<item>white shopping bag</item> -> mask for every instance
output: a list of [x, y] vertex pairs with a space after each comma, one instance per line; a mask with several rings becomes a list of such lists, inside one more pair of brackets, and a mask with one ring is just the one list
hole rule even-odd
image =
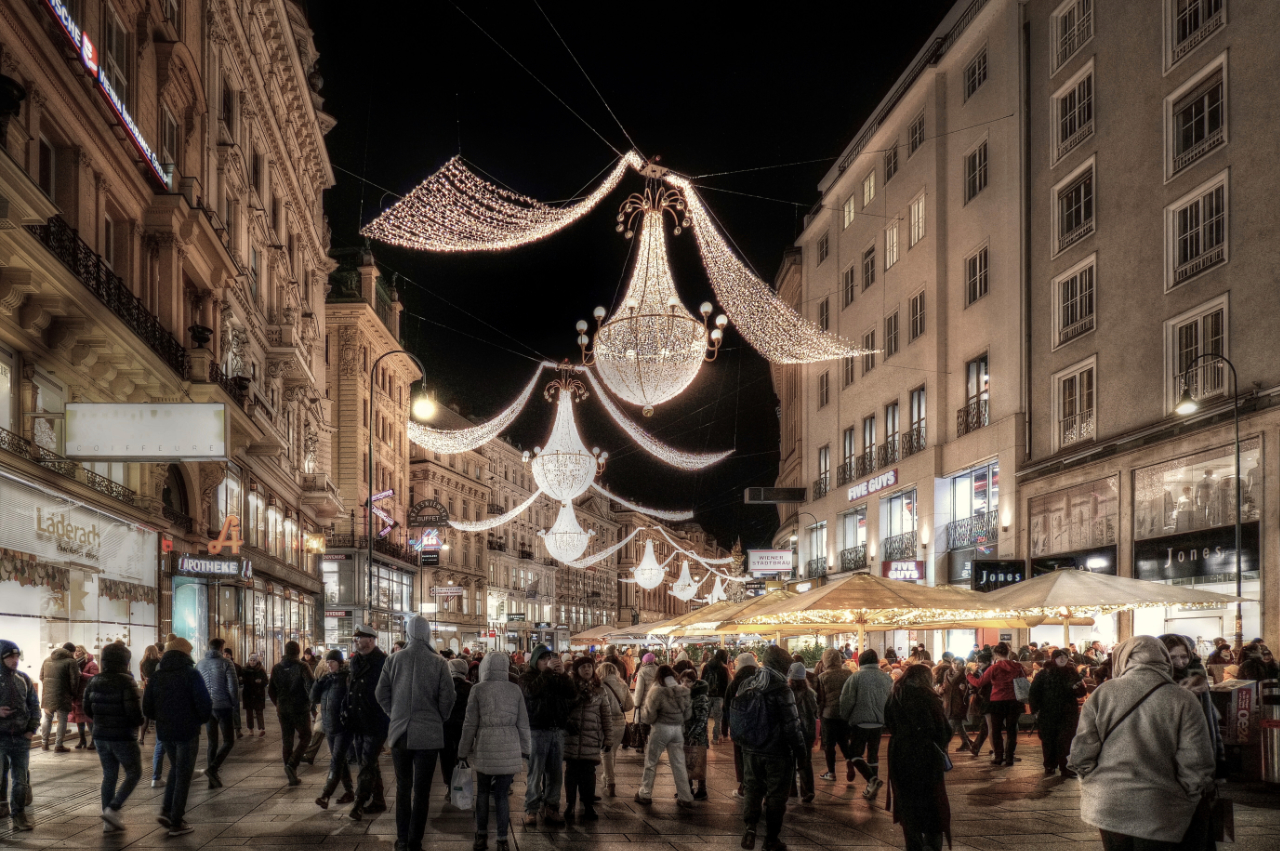
[[471, 809], [473, 805], [474, 793], [474, 783], [470, 768], [459, 764], [454, 770], [450, 787], [452, 804], [459, 809]]

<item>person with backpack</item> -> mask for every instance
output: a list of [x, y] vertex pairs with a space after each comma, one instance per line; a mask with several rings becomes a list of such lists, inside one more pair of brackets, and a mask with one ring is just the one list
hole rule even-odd
[[568, 676], [563, 673], [561, 659], [544, 645], [539, 645], [532, 651], [527, 669], [521, 676], [519, 685], [525, 697], [533, 747], [529, 754], [526, 787], [524, 825], [535, 826], [540, 812], [545, 826], [559, 827], [565, 823], [558, 813], [563, 781], [564, 723], [576, 698], [576, 691]]
[[470, 692], [458, 752], [459, 759], [467, 762], [478, 772], [475, 802], [475, 824], [474, 851], [487, 851], [490, 795], [495, 800], [497, 839], [496, 851], [508, 851], [509, 793], [514, 777], [522, 768], [522, 756], [526, 759], [533, 750], [525, 698], [519, 685], [509, 682], [508, 671], [511, 663], [505, 653], [491, 652], [484, 657], [479, 670], [479, 681]]
[[654, 685], [648, 689], [640, 714], [641, 721], [650, 726], [650, 735], [645, 755], [644, 770], [640, 787], [635, 796], [635, 802], [647, 806], [652, 803], [652, 792], [661, 755], [666, 751], [675, 782], [678, 808], [689, 809], [694, 806], [692, 792], [689, 784], [684, 749], [684, 725], [692, 716], [692, 697], [690, 691], [678, 684], [674, 670], [668, 664], [657, 668]]
[[161, 814], [157, 820], [173, 838], [191, 833], [195, 829], [185, 822], [186, 804], [199, 747], [200, 730], [212, 715], [212, 701], [202, 676], [196, 671], [190, 642], [171, 633], [160, 663], [143, 697], [143, 714], [155, 722], [157, 739], [161, 741], [170, 763], [170, 772], [164, 793]]
[[1015, 680], [1026, 679], [1026, 673], [1021, 663], [1011, 660], [1009, 644], [1000, 642], [991, 649], [995, 661], [979, 677], [970, 674], [968, 678], [971, 686], [978, 689], [991, 685], [991, 697], [987, 712], [991, 717], [991, 734], [994, 754], [990, 764], [995, 765], [1014, 766], [1017, 743], [1018, 724], [1025, 707], [1023, 702], [1016, 697]]
[[225, 640], [216, 636], [209, 641], [207, 654], [195, 667], [203, 678], [212, 700], [213, 712], [207, 728], [208, 739], [206, 777], [209, 789], [216, 789], [222, 786], [218, 771], [234, 746], [234, 726], [235, 712], [240, 700], [239, 682], [234, 665], [224, 655]]
[[948, 764], [946, 749], [951, 737], [951, 731], [941, 700], [934, 690], [931, 669], [922, 665], [909, 665], [894, 685], [884, 709], [885, 728], [890, 734], [888, 754], [890, 792], [888, 798], [894, 821], [901, 825], [907, 851], [942, 851], [943, 836], [950, 843], [950, 810], [945, 784], [945, 771]]
[[377, 645], [377, 631], [364, 624], [358, 624], [352, 633], [356, 652], [349, 662], [350, 672], [347, 699], [341, 710], [343, 721], [352, 736], [352, 746], [359, 769], [356, 785], [356, 800], [348, 817], [355, 821], [361, 820], [366, 813], [372, 814], [386, 812], [384, 786], [379, 764], [379, 758], [387, 738], [390, 720], [377, 701], [375, 692], [388, 656]]
[[[140, 780], [142, 771], [140, 746], [137, 741], [137, 732], [144, 720], [136, 682], [129, 672], [130, 652], [121, 641], [104, 646], [100, 655], [102, 671], [86, 685], [83, 704], [85, 713], [94, 722], [94, 736], [103, 773], [101, 790], [103, 833], [123, 831], [125, 827], [120, 811]], [[117, 782], [121, 767], [126, 774], [117, 789]]]
[[32, 742], [41, 725], [41, 708], [34, 683], [24, 672], [18, 670], [22, 652], [17, 644], [11, 641], [0, 639], [0, 756], [3, 760], [0, 771], [8, 771], [4, 779], [9, 781], [9, 801], [0, 800], [0, 818], [10, 818], [16, 831], [31, 831], [33, 827], [25, 811], [30, 793], [29, 762]]
[[846, 782], [851, 783], [855, 781], [855, 771], [862, 774], [867, 783], [862, 796], [867, 800], [873, 800], [885, 782], [878, 776], [878, 757], [884, 722], [884, 707], [894, 683], [893, 677], [880, 669], [877, 652], [868, 648], [859, 655], [859, 669], [847, 679], [841, 691], [840, 710], [850, 734], [852, 757], [847, 761]]
[[756, 657], [749, 651], [737, 655], [732, 663], [735, 669], [726, 692], [723, 717], [725, 721], [725, 732], [733, 741], [735, 777], [739, 785], [733, 795], [739, 798], [743, 797], [744, 774], [742, 749], [740, 744], [732, 734], [732, 703], [741, 684], [755, 674], [758, 663]]
[[766, 829], [764, 851], [785, 851], [786, 846], [779, 838], [786, 809], [787, 793], [795, 775], [796, 765], [808, 753], [793, 690], [788, 687], [786, 675], [792, 659], [781, 647], [771, 644], [764, 653], [764, 664], [741, 684], [732, 700], [730, 728], [735, 742], [742, 747], [744, 768], [743, 817], [745, 828], [740, 847], [749, 851], [755, 846], [758, 823], [763, 812]]
[[712, 732], [710, 739], [712, 745], [719, 745], [724, 729], [724, 719], [725, 697], [730, 681], [730, 675], [726, 664], [728, 659], [727, 651], [723, 648], [718, 648], [702, 670], [701, 679], [707, 683], [709, 704], [707, 729]]
[[333, 649], [326, 654], [324, 662], [326, 670], [314, 683], [311, 690], [311, 701], [321, 707], [321, 717], [330, 752], [330, 765], [323, 789], [315, 803], [323, 809], [328, 809], [330, 799], [340, 781], [345, 792], [336, 803], [343, 805], [355, 801], [348, 758], [351, 741], [351, 734], [343, 720], [341, 709], [347, 696], [350, 671], [344, 663], [341, 650]]
[[301, 782], [297, 775], [297, 769], [311, 737], [310, 691], [313, 680], [311, 670], [300, 659], [301, 649], [298, 642], [290, 640], [284, 646], [285, 657], [272, 670], [268, 685], [268, 696], [275, 705], [282, 732], [282, 753], [285, 773], [289, 786], [297, 786]]

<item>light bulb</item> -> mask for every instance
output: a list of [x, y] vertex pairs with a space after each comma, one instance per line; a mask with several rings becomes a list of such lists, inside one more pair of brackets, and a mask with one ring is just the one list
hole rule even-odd
[[709, 317], [713, 310], [713, 306], [710, 302], [704, 301], [700, 306], [700, 312], [702, 316]]
[[588, 324], [585, 320], [581, 320], [576, 323], [575, 329], [581, 334], [585, 333], [588, 329]]
[[577, 340], [580, 346], [586, 346], [589, 342], [589, 338], [584, 334], [580, 334]]
[[713, 341], [719, 342], [723, 336], [723, 332], [718, 328], [711, 330], [710, 336]]
[[436, 404], [428, 397], [424, 395], [419, 397], [413, 402], [412, 412], [414, 417], [418, 419], [430, 419], [436, 412]]
[[594, 318], [598, 321], [602, 321], [606, 317], [607, 313], [606, 309], [602, 306], [598, 306], [593, 312]]
[[715, 321], [717, 328], [723, 329], [728, 323], [728, 317], [724, 314], [720, 314]]

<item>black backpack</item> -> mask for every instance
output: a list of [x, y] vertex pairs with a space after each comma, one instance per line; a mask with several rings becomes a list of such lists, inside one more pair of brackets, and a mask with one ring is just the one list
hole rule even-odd
[[751, 681], [752, 685], [740, 688], [734, 697], [731, 707], [729, 728], [735, 741], [745, 748], [756, 748], [764, 746], [771, 734], [771, 722], [767, 695], [762, 689], [755, 687], [755, 676]]

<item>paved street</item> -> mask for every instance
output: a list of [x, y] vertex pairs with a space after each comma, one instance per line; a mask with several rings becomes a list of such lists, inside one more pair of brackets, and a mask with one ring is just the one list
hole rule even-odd
[[[322, 811], [313, 804], [323, 779], [326, 748], [314, 767], [302, 766], [302, 786], [288, 788], [279, 761], [279, 738], [273, 729], [265, 739], [240, 739], [223, 771], [224, 788], [212, 792], [196, 777], [188, 817], [196, 832], [171, 840], [155, 821], [162, 790], [149, 788], [149, 767], [123, 814], [129, 828], [122, 834], [103, 835], [97, 792], [101, 774], [96, 754], [82, 750], [63, 755], [33, 751], [34, 832], [22, 834], [0, 829], [0, 848], [211, 848], [251, 846], [256, 850], [318, 848], [328, 851], [390, 851], [395, 832], [393, 811], [358, 823], [345, 818], [346, 808]], [[652, 807], [641, 807], [632, 800], [641, 772], [640, 756], [625, 750], [619, 758], [619, 798], [603, 801], [600, 822], [571, 824], [562, 830], [511, 828], [512, 846], [519, 851], [719, 851], [738, 847], [741, 828], [730, 745], [713, 748], [709, 761], [710, 799], [688, 813], [676, 810], [671, 774], [661, 765]], [[955, 848], [988, 851], [1089, 851], [1100, 848], [1096, 832], [1079, 821], [1077, 782], [1042, 776], [1037, 741], [1024, 737], [1017, 768], [992, 769], [985, 758], [958, 757], [949, 782]], [[902, 847], [901, 834], [883, 808], [884, 792], [873, 808], [861, 800], [861, 779], [856, 787], [818, 781], [815, 803], [791, 806], [782, 838], [794, 849]], [[1234, 791], [1240, 851], [1273, 851], [1280, 846], [1280, 794]], [[472, 839], [471, 814], [443, 805], [443, 787], [436, 783], [426, 845], [435, 851], [469, 851]], [[518, 778], [512, 793], [513, 814], [518, 815], [524, 787]], [[394, 787], [388, 758], [383, 758], [389, 793]]]

